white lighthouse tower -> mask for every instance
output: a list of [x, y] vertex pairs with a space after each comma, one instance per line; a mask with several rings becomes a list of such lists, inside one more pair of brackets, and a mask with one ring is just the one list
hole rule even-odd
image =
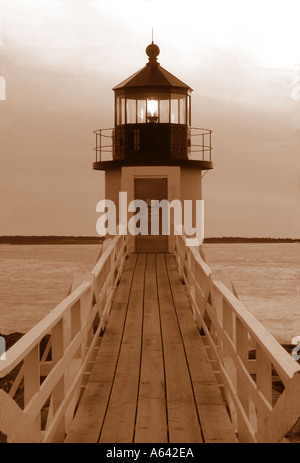
[[[175, 200], [192, 200], [194, 206], [202, 197], [202, 172], [213, 168], [211, 157], [211, 130], [191, 127], [191, 88], [162, 67], [157, 60], [160, 50], [158, 46], [152, 42], [145, 50], [149, 60], [144, 67], [118, 85], [113, 88], [115, 95], [115, 124], [113, 129], [96, 129], [96, 160], [93, 164], [93, 169], [105, 172], [105, 198], [114, 202], [118, 210], [120, 192], [126, 193], [128, 205], [132, 200], [143, 200], [149, 206], [153, 200], [161, 201], [165, 199], [170, 203]], [[170, 220], [170, 234], [165, 234], [161, 226], [157, 235], [150, 234], [152, 216], [151, 211], [148, 215], [149, 233], [130, 236], [131, 251], [144, 252], [167, 252], [173, 250], [173, 216]]]

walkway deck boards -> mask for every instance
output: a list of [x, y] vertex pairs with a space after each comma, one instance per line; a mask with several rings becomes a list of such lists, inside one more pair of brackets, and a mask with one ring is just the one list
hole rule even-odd
[[131, 254], [128, 259], [118, 288], [109, 319], [92, 373], [65, 442], [134, 443], [142, 442], [165, 443], [237, 442], [236, 438], [218, 387], [199, 332], [194, 322], [191, 310], [177, 270], [175, 259], [171, 254]]

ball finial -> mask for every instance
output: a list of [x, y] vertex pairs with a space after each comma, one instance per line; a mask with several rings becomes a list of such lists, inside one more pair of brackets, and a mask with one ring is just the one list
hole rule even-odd
[[157, 56], [159, 55], [160, 51], [159, 47], [155, 44], [152, 42], [151, 44], [147, 46], [146, 51], [147, 56], [148, 54], [149, 59], [149, 63], [156, 63], [157, 61]]

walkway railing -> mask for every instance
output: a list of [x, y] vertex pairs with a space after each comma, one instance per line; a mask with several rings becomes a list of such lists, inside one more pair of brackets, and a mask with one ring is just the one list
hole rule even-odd
[[[104, 330], [110, 311], [114, 290], [121, 276], [128, 249], [127, 236], [119, 236], [105, 242], [102, 254], [91, 273], [77, 275], [73, 282], [71, 293], [40, 322], [7, 351], [6, 360], [0, 361], [0, 378], [18, 371], [9, 392], [0, 389], [0, 431], [7, 436], [7, 442], [62, 442], [70, 426], [77, 406], [88, 379], [101, 340], [100, 333]], [[210, 269], [197, 249], [186, 246], [184, 236], [175, 235], [175, 255], [180, 273], [188, 289], [195, 320], [200, 330], [222, 392], [230, 411], [230, 415], [240, 442], [280, 442], [296, 422], [300, 414], [300, 369], [297, 363], [248, 311], [235, 294], [234, 288], [228, 288], [223, 282], [214, 280]], [[285, 388], [276, 402], [272, 397], [272, 376], [276, 372]], [[249, 359], [249, 352], [255, 346], [256, 359]]]
[[19, 371], [8, 393], [0, 389], [0, 432], [8, 437], [7, 442], [62, 442], [73, 419], [75, 410], [86, 382], [90, 367], [98, 348], [100, 333], [104, 330], [108, 317], [115, 288], [121, 276], [124, 262], [128, 252], [127, 236], [118, 236], [112, 240], [105, 241], [102, 254], [91, 273], [75, 276], [71, 293], [40, 322], [7, 351], [5, 360], [0, 362], [0, 379], [11, 373], [16, 367]]
[[[206, 346], [225, 399], [229, 407], [231, 418], [235, 427], [240, 442], [280, 442], [295, 424], [300, 417], [300, 368], [298, 364], [248, 310], [238, 298], [233, 288], [229, 288], [222, 282], [213, 280], [211, 271], [196, 249], [186, 246], [184, 236], [175, 235], [175, 255], [181, 275], [187, 286], [195, 319], [203, 336]], [[272, 397], [272, 377], [276, 372], [284, 386], [284, 390], [276, 402]], [[255, 352], [255, 359], [249, 359], [249, 353], [254, 346]]]
[[[189, 152], [189, 159], [192, 160], [212, 161], [212, 154], [211, 137], [212, 131], [208, 129], [192, 127], [188, 127], [188, 140], [185, 142]], [[96, 136], [96, 144], [94, 148], [96, 155], [95, 161], [97, 162], [113, 160], [115, 145], [115, 129], [111, 128], [107, 128], [105, 129], [98, 129], [93, 132]]]

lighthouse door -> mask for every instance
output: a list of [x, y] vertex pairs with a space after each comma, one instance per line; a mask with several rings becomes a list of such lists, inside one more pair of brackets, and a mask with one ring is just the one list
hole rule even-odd
[[[168, 252], [168, 235], [162, 235], [162, 212], [161, 207], [159, 210], [151, 208], [151, 200], [158, 200], [167, 199], [167, 178], [137, 178], [134, 183], [135, 191], [135, 199], [143, 200], [147, 205], [147, 209], [145, 212], [148, 216], [148, 235], [144, 235], [138, 234], [136, 237], [136, 252]], [[155, 220], [158, 227], [158, 235], [151, 234], [151, 222]]]

